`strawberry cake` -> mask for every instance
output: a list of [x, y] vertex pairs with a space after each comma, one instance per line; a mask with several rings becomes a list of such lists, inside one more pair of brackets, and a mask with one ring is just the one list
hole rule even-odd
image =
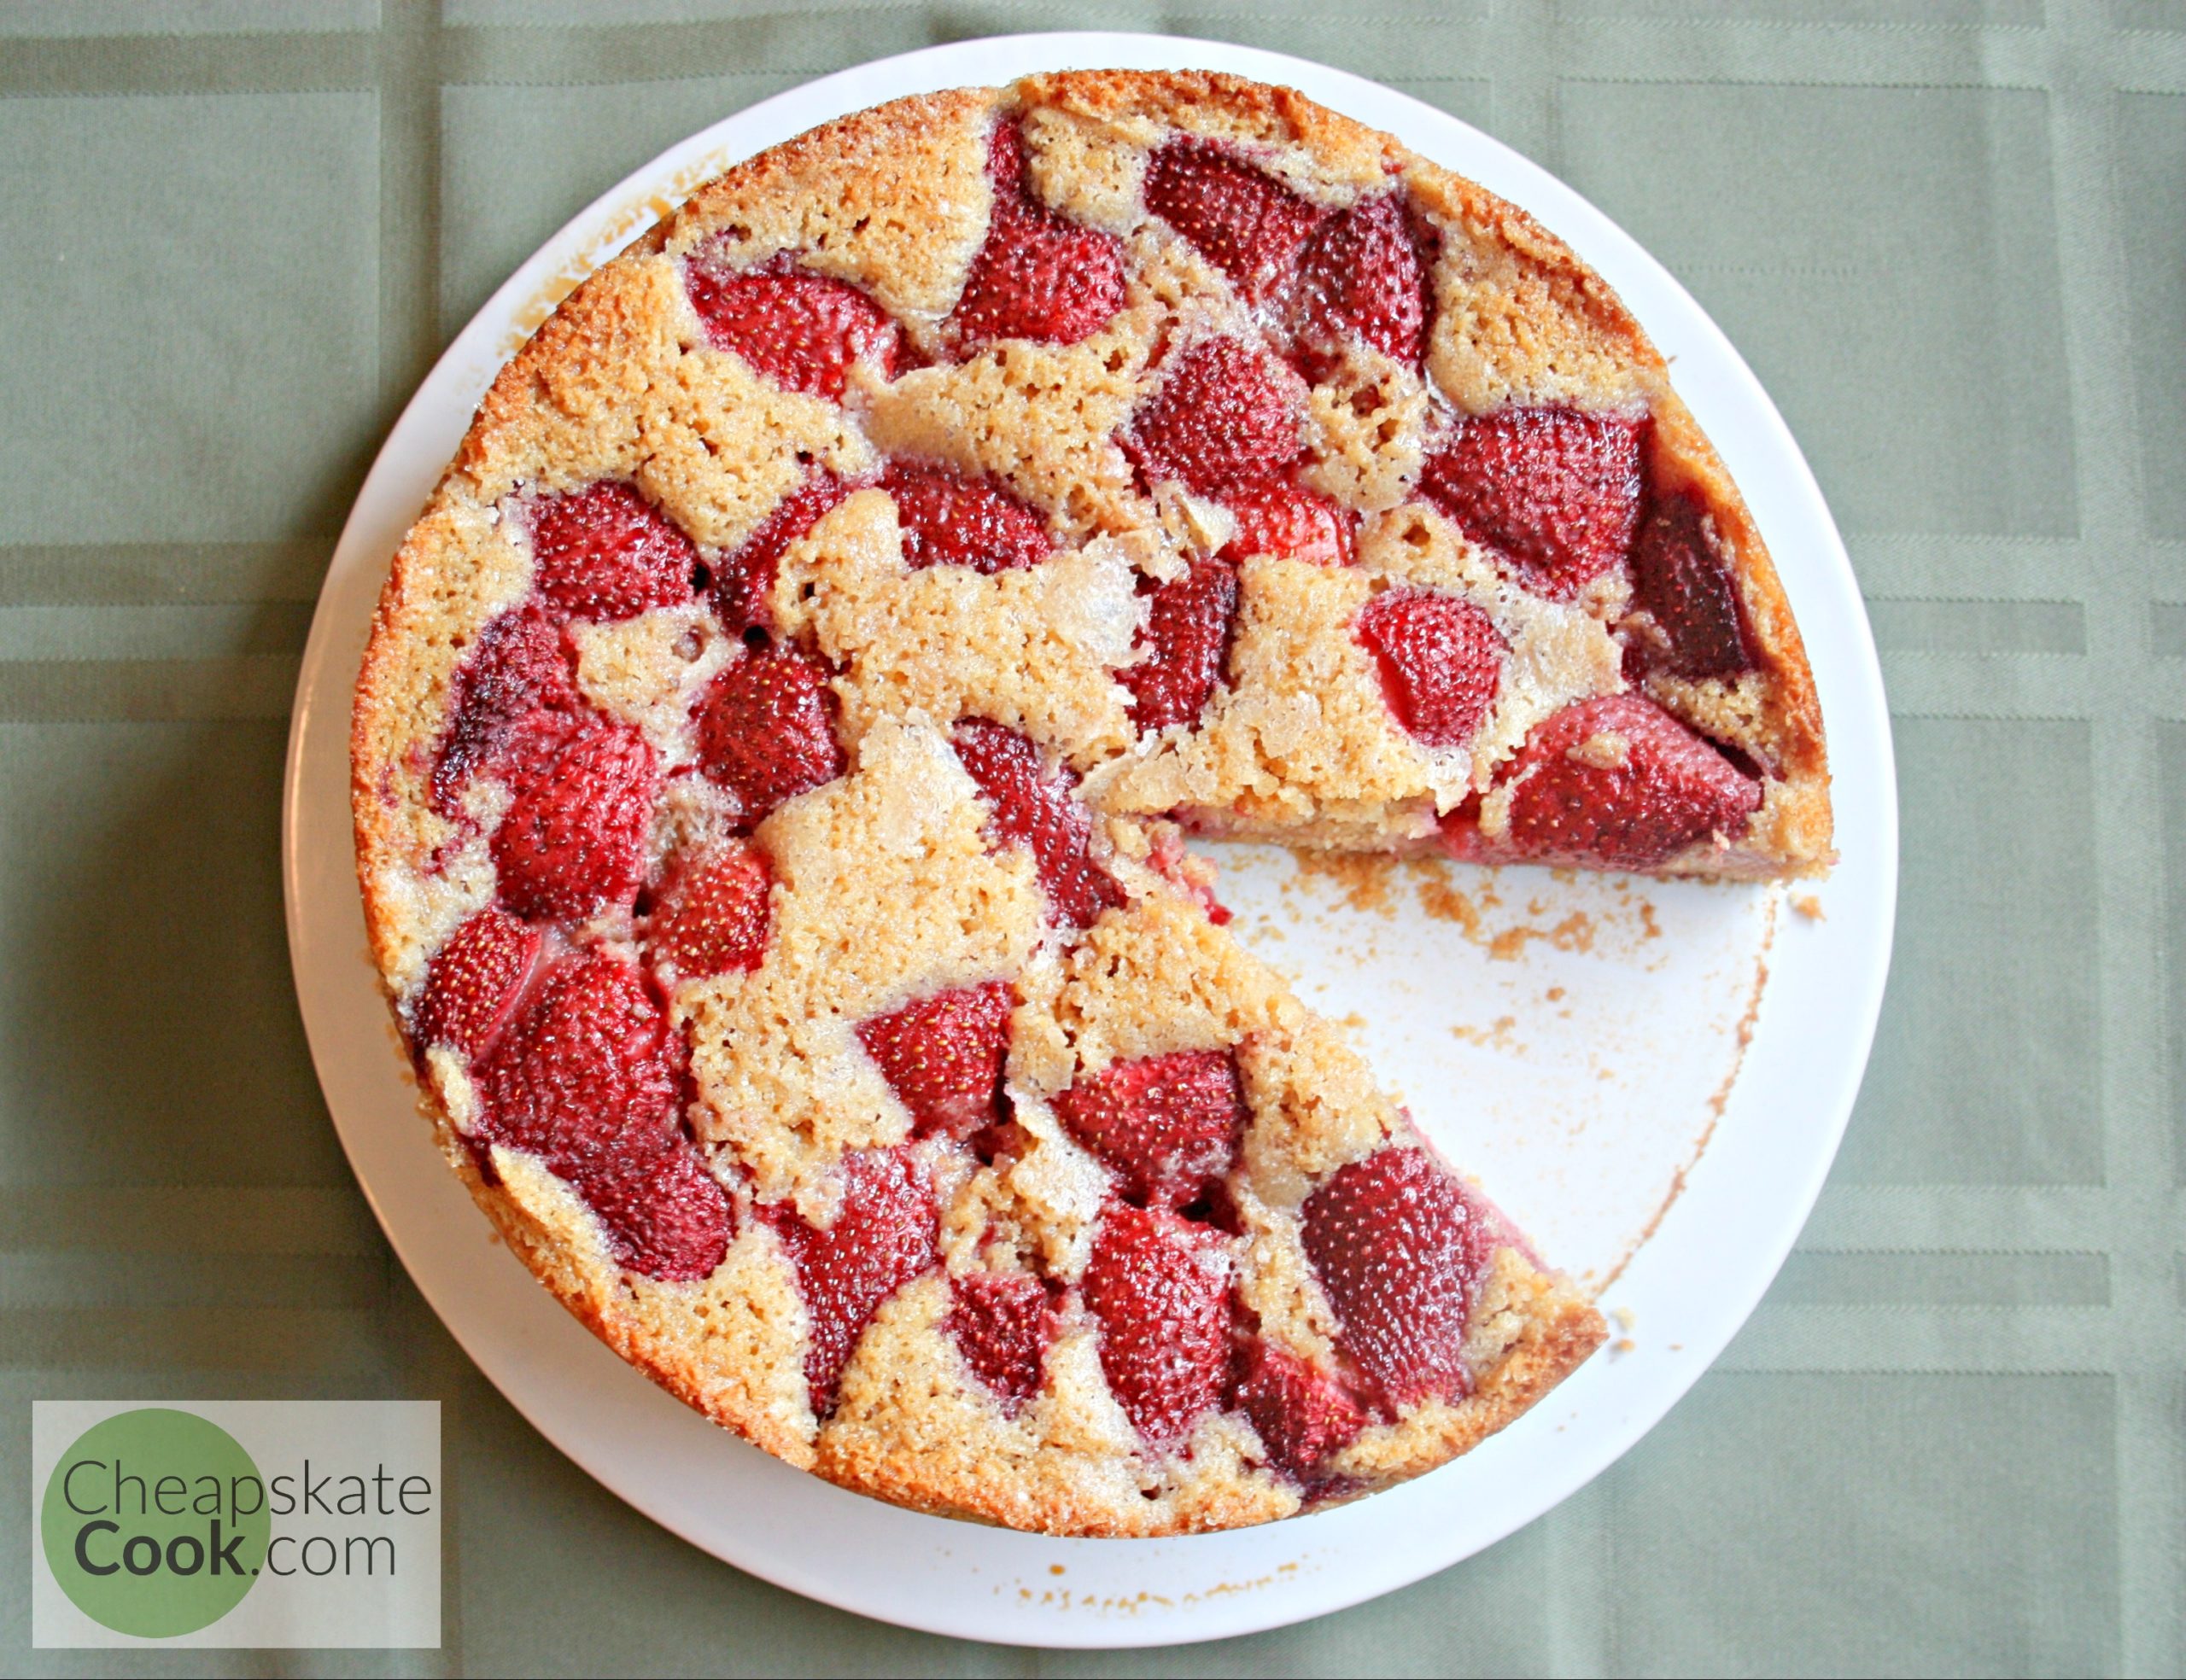
[[786, 1461], [902, 1505], [1063, 1535], [1160, 1535], [1257, 1523], [1372, 1491], [1447, 1461], [1534, 1404], [1599, 1344], [1601, 1319], [1472, 1181], [1435, 1157], [1345, 1039], [1235, 938], [1189, 834], [1670, 875], [1780, 879], [1828, 866], [1831, 818], [1819, 708], [1788, 605], [1742, 500], [1616, 296], [1564, 245], [1513, 207], [1291, 91], [1214, 75], [1095, 73], [903, 100], [819, 128], [713, 180], [575, 292], [500, 374], [388, 580], [355, 696], [353, 808], [369, 935], [442, 1149], [518, 1255], [605, 1342], [687, 1403]]

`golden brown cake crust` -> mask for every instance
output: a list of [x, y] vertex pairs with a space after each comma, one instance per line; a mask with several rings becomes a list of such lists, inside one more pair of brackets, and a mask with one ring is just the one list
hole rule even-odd
[[[1410, 581], [1489, 594], [1477, 554], [1409, 496], [1429, 401], [1476, 413], [1511, 401], [1569, 401], [1648, 415], [1652, 481], [1698, 499], [1727, 550], [1758, 669], [1736, 682], [1646, 679], [1648, 695], [1697, 729], [1737, 743], [1772, 771], [1762, 809], [1735, 846], [1695, 844], [1657, 872], [1771, 879], [1824, 870], [1832, 859], [1827, 763], [1818, 700], [1787, 598], [1738, 488], [1670, 386], [1662, 359], [1607, 283], [1524, 212], [1293, 90], [1206, 73], [1087, 72], [902, 100], [815, 129], [726, 172], [574, 291], [494, 380], [448, 473], [393, 563], [356, 690], [351, 767], [359, 876], [373, 955], [406, 1030], [434, 951], [494, 893], [492, 787], [453, 814], [428, 796], [434, 754], [466, 649], [530, 586], [531, 559], [509, 507], [606, 478], [631, 481], [710, 553], [734, 551], [817, 463], [856, 484], [903, 448], [1002, 482], [1078, 546], [1067, 561], [991, 577], [905, 572], [892, 505], [874, 492], [854, 494], [784, 557], [774, 611], [833, 660], [850, 773], [770, 816], [752, 838], [776, 855], [778, 925], [796, 927], [803, 887], [888, 839], [915, 788], [941, 790], [924, 818], [922, 898], [978, 906], [980, 938], [903, 953], [906, 979], [828, 976], [774, 952], [755, 975], [675, 988], [672, 1015], [693, 1041], [699, 1143], [736, 1154], [763, 1195], [819, 1209], [845, 1150], [903, 1146], [909, 1123], [840, 1026], [930, 989], [1017, 976], [1008, 1088], [1033, 1152], [1014, 1170], [941, 1175], [944, 1265], [891, 1296], [858, 1341], [832, 1416], [815, 1417], [799, 1371], [809, 1324], [780, 1243], [740, 1189], [735, 1239], [712, 1277], [662, 1284], [618, 1264], [582, 1199], [534, 1160], [469, 1135], [479, 1098], [460, 1057], [421, 1051], [421, 1102], [453, 1168], [526, 1265], [617, 1354], [725, 1426], [789, 1462], [909, 1507], [1062, 1534], [1174, 1534], [1275, 1519], [1301, 1506], [1239, 1414], [1214, 1412], [1157, 1465], [1137, 1447], [1100, 1374], [1097, 1327], [1077, 1308], [1056, 1333], [1049, 1390], [1019, 1418], [997, 1413], [940, 1331], [950, 1280], [982, 1269], [1000, 1228], [1073, 1283], [1086, 1264], [1085, 1158], [1054, 1118], [1053, 1098], [1113, 1059], [1217, 1049], [1236, 1059], [1251, 1104], [1242, 1174], [1241, 1283], [1271, 1334], [1306, 1354], [1330, 1347], [1335, 1320], [1298, 1247], [1299, 1207], [1314, 1182], [1412, 1133], [1352, 1052], [1207, 917], [1160, 860], [1162, 814], [1295, 844], [1415, 849], [1493, 764], [1424, 755], [1387, 717], [1364, 656], [1341, 628], [1366, 590]], [[1347, 433], [1340, 405], [1314, 419], [1329, 449], [1314, 484], [1342, 486], [1384, 543], [1356, 573], [1248, 560], [1236, 670], [1201, 729], [1135, 747], [1114, 669], [1130, 658], [1134, 580], [1170, 576], [1210, 516], [1205, 507], [1139, 498], [1110, 435], [1157, 376], [1143, 340], [1161, 323], [1239, 319], [1205, 262], [1131, 225], [1132, 185], [1149, 146], [1177, 133], [1257, 149], [1302, 192], [1336, 205], [1400, 178], [1444, 240], [1423, 373], [1363, 365], [1381, 427]], [[1137, 266], [1114, 330], [1078, 347], [1005, 346], [882, 381], [854, 368], [844, 406], [780, 388], [705, 340], [678, 265], [701, 246], [758, 265], [785, 252], [884, 304], [921, 359], [933, 358], [991, 217], [986, 136], [999, 114], [1024, 120], [1035, 187], [1087, 225], [1115, 225]], [[1442, 1464], [1522, 1414], [1600, 1345], [1602, 1320], [1568, 1282], [1506, 1244], [1473, 1314], [1466, 1396], [1413, 1405], [1364, 1433], [1336, 1465], [1354, 1493]], [[998, 717], [1084, 774], [1099, 859], [1128, 893], [1069, 951], [1043, 933], [1028, 865], [980, 851], [976, 803], [942, 767], [950, 714]], [[1540, 675], [1490, 723], [1511, 744], [1551, 705], [1623, 687], [1603, 623], [1617, 602], [1503, 621]], [[733, 655], [671, 616], [616, 650], [643, 689], [647, 648], [700, 644], [653, 697], [668, 756], [698, 676]], [[760, 1136], [787, 1111], [735, 1097], [824, 1061], [833, 1070], [789, 1145]], [[770, 999], [811, 998], [822, 1033], [784, 1048], [763, 1043]], [[1312, 671], [1319, 734], [1292, 740], [1283, 673]], [[955, 669], [936, 655], [936, 626], [999, 651]], [[1052, 697], [1022, 679], [1037, 647], [1075, 674]], [[654, 864], [683, 825], [711, 820], [698, 807], [659, 824]], [[1014, 440], [979, 416], [1015, 415]], [[888, 957], [886, 925], [862, 936]]]

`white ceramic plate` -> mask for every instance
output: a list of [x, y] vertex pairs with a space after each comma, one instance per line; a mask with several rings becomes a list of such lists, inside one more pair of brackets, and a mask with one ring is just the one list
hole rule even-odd
[[[289, 749], [283, 837], [289, 931], [302, 1013], [331, 1112], [366, 1197], [423, 1293], [490, 1380], [560, 1449], [633, 1506], [718, 1557], [792, 1590], [874, 1617], [951, 1636], [1056, 1647], [1157, 1644], [1254, 1632], [1353, 1605], [1461, 1560], [1546, 1511], [1617, 1458], [1680, 1397], [1744, 1322], [1790, 1249], [1831, 1164], [1865, 1065], [1886, 971], [1895, 901], [1897, 823], [1891, 750], [1879, 673], [1853, 573], [1817, 487], [1781, 419], [1734, 349], [1667, 271], [1572, 190], [1465, 124], [1360, 78], [1276, 54], [1170, 38], [1087, 32], [985, 39], [903, 55], [820, 79], [739, 114], [665, 153], [578, 216], [514, 275], [458, 338], [403, 413], [369, 475], [337, 546], [303, 661]], [[1556, 879], [1544, 872], [1448, 872], [1441, 920], [1417, 915], [1415, 878], [1306, 876], [1280, 851], [1221, 849], [1241, 931], [1332, 1015], [1347, 1017], [1424, 1129], [1488, 1184], [1556, 1259], [1600, 1286], [1626, 1334], [1526, 1419], [1450, 1467], [1359, 1504], [1259, 1530], [1162, 1542], [1054, 1541], [917, 1515], [841, 1491], [747, 1448], [670, 1398], [593, 1340], [500, 1246], [431, 1146], [369, 962], [354, 874], [346, 785], [350, 690], [389, 560], [457, 445], [493, 373], [559, 297], [695, 184], [738, 160], [833, 117], [898, 96], [1067, 67], [1212, 67], [1288, 85], [1381, 128], [1533, 211], [1609, 277], [1674, 364], [1680, 388], [1741, 483], [1776, 557], [1807, 641], [1830, 731], [1842, 864], [1814, 895], [1826, 918], [1785, 913], [1777, 890]]]

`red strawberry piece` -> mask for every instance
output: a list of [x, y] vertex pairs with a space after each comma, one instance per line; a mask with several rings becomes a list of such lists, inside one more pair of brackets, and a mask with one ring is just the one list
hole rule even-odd
[[1132, 693], [1131, 716], [1141, 732], [1156, 732], [1179, 724], [1196, 724], [1222, 678], [1237, 606], [1238, 584], [1235, 568], [1225, 559], [1199, 557], [1179, 576], [1147, 589], [1149, 615], [1136, 645], [1146, 650], [1137, 662], [1116, 669], [1116, 680]]
[[1112, 1202], [1105, 1211], [1083, 1282], [1084, 1300], [1101, 1327], [1100, 1360], [1110, 1389], [1143, 1437], [1157, 1448], [1179, 1445], [1201, 1415], [1218, 1404], [1228, 1362], [1231, 1314], [1227, 1244], [1220, 1234], [1169, 1212]]
[[1405, 1405], [1434, 1395], [1455, 1399], [1470, 1391], [1470, 1378], [1462, 1356], [1472, 1301], [1495, 1245], [1495, 1226], [1452, 1176], [1420, 1148], [1392, 1146], [1341, 1168], [1307, 1199], [1304, 1210], [1304, 1245], [1341, 1328], [1344, 1348], [1392, 1405]]
[[695, 978], [756, 969], [763, 960], [770, 929], [771, 873], [765, 855], [753, 848], [736, 847], [680, 873], [669, 882], [653, 913], [647, 941], [648, 955], [656, 965], [670, 969], [678, 978]]
[[952, 1283], [953, 1307], [944, 1323], [975, 1375], [997, 1397], [1006, 1415], [1014, 1417], [1043, 1385], [1044, 1356], [1053, 1336], [1054, 1318], [1046, 1289], [1037, 1278], [1025, 1273], [980, 1274], [957, 1278]]
[[1235, 534], [1222, 552], [1225, 557], [1238, 561], [1255, 556], [1271, 556], [1334, 567], [1349, 565], [1355, 557], [1355, 515], [1334, 501], [1278, 478], [1246, 485], [1230, 493], [1223, 499], [1236, 521]]
[[1479, 829], [1482, 798], [1478, 790], [1469, 790], [1458, 805], [1442, 817], [1439, 825], [1439, 842], [1450, 856], [1466, 862], [1497, 862], [1494, 849], [1483, 840]]
[[1032, 1134], [1014, 1120], [981, 1129], [966, 1140], [966, 1146], [982, 1164], [992, 1164], [1000, 1160], [1006, 1165], [1028, 1154], [1036, 1141]]
[[1409, 732], [1429, 747], [1460, 747], [1469, 743], [1493, 704], [1508, 646], [1484, 610], [1452, 596], [1420, 589], [1393, 588], [1376, 595], [1359, 611], [1355, 636], [1376, 658], [1388, 706]]
[[1280, 473], [1304, 453], [1297, 404], [1266, 356], [1233, 338], [1219, 337], [1201, 341], [1177, 357], [1159, 388], [1137, 411], [1130, 429], [1119, 440], [1150, 480], [1176, 479], [1203, 494], [1219, 495]]
[[984, 481], [964, 476], [937, 466], [896, 461], [889, 465], [880, 483], [895, 501], [903, 534], [904, 558], [913, 570], [943, 564], [965, 565], [984, 575], [1034, 565], [1049, 557], [1054, 547], [1043, 520], [1016, 498]]
[[880, 306], [850, 283], [799, 269], [791, 261], [779, 260], [759, 271], [728, 274], [701, 260], [688, 266], [687, 283], [690, 298], [714, 347], [738, 353], [761, 374], [787, 390], [839, 401], [850, 365], [861, 359], [870, 360], [885, 378], [893, 378], [900, 345], [898, 329]]
[[1090, 856], [1090, 815], [1074, 793], [1077, 778], [1065, 767], [1050, 773], [1043, 769], [1037, 748], [1025, 736], [991, 721], [973, 719], [959, 722], [953, 742], [960, 761], [992, 807], [991, 831], [1003, 844], [1029, 844], [1052, 914], [1064, 925], [1079, 929], [1090, 924], [1104, 909], [1125, 902], [1123, 889]]
[[1370, 1421], [1369, 1415], [1335, 1379], [1286, 1350], [1254, 1337], [1240, 1360], [1230, 1403], [1247, 1415], [1276, 1467], [1302, 1481], [1311, 1479], [1320, 1464], [1353, 1442]]
[[786, 800], [842, 775], [847, 761], [833, 734], [825, 671], [815, 662], [789, 647], [757, 650], [722, 669], [707, 691], [697, 722], [698, 757], [704, 775], [738, 796], [746, 823], [755, 823]]
[[542, 937], [539, 931], [497, 907], [488, 907], [461, 923], [430, 961], [413, 1018], [414, 1037], [420, 1046], [447, 1045], [467, 1059], [476, 1059], [490, 1045], [513, 1011], [539, 954]]
[[1727, 552], [1704, 506], [1689, 495], [1675, 494], [1656, 501], [1634, 547], [1632, 560], [1637, 603], [1651, 615], [1667, 643], [1667, 651], [1652, 661], [1656, 667], [1686, 679], [1730, 678], [1752, 668], [1755, 662]]
[[1201, 141], [1177, 139], [1159, 149], [1149, 161], [1143, 188], [1147, 209], [1166, 222], [1229, 277], [1248, 300], [1256, 301], [1278, 290], [1296, 267], [1300, 254], [1324, 213], [1278, 179], [1225, 149]]
[[541, 499], [531, 510], [531, 528], [538, 589], [554, 607], [572, 617], [610, 621], [626, 619], [652, 609], [675, 605], [691, 598], [698, 556], [687, 537], [627, 484], [603, 481], [579, 492]]
[[997, 339], [1018, 338], [1058, 344], [1075, 344], [1103, 327], [1122, 306], [1125, 294], [1123, 252], [1120, 242], [1110, 234], [1078, 225], [1036, 201], [1027, 188], [1022, 136], [1014, 122], [997, 124], [991, 145], [990, 173], [995, 191], [989, 235], [973, 263], [951, 321], [961, 343], [974, 347]]
[[1434, 252], [1432, 235], [1412, 217], [1401, 192], [1370, 198], [1329, 219], [1319, 229], [1302, 260], [1301, 295], [1306, 332], [1327, 339], [1347, 330], [1393, 359], [1415, 366], [1420, 362], [1430, 303], [1429, 283]]
[[570, 728], [552, 753], [523, 768], [516, 793], [491, 843], [501, 902], [528, 919], [584, 919], [609, 907], [629, 904], [644, 877], [650, 828], [659, 780], [655, 751], [635, 731], [596, 720]]
[[997, 982], [935, 994], [918, 1000], [887, 1015], [864, 1021], [856, 1029], [861, 1043], [914, 1119], [914, 1138], [939, 1133], [960, 1140], [1008, 1118], [1002, 1083], [1015, 996], [1008, 983]]
[[597, 1170], [582, 1184], [583, 1197], [617, 1241], [618, 1256], [629, 1269], [666, 1280], [693, 1280], [708, 1277], [721, 1263], [735, 1217], [722, 1186], [693, 1146], [679, 1135], [652, 1152], [637, 1149]]
[[549, 972], [529, 1006], [497, 1042], [482, 1075], [482, 1140], [534, 1153], [576, 1190], [599, 1217], [622, 1264], [663, 1280], [687, 1280], [710, 1276], [725, 1253], [734, 1217], [727, 1197], [681, 1129], [678, 1046], [665, 1016], [631, 965], [596, 949], [568, 957]]
[[805, 1372], [813, 1411], [823, 1419], [834, 1410], [842, 1372], [877, 1310], [899, 1288], [932, 1267], [938, 1257], [938, 1213], [931, 1185], [916, 1161], [902, 1151], [862, 1151], [846, 1156], [842, 1169], [842, 1199], [834, 1220], [824, 1228], [813, 1227], [786, 1204], [767, 1210], [796, 1272], [810, 1321]]
[[483, 628], [453, 678], [450, 722], [432, 770], [432, 799], [436, 808], [451, 812], [464, 786], [477, 773], [498, 774], [507, 755], [538, 714], [551, 713], [559, 718], [582, 706], [560, 632], [535, 604], [500, 614]]
[[1721, 752], [1649, 699], [1628, 693], [1576, 703], [1540, 724], [1499, 779], [1511, 785], [1508, 844], [1521, 856], [1566, 859], [1616, 868], [1649, 869], [1711, 836], [1734, 837], [1762, 802], [1762, 783], [1732, 763]]
[[516, 1024], [497, 1044], [481, 1077], [490, 1140], [536, 1153], [558, 1175], [575, 1181], [604, 1170], [604, 1163], [627, 1156], [649, 1136], [674, 1130], [679, 1097], [678, 1066], [669, 1023], [634, 966], [596, 948], [570, 955], [552, 967]]
[[1424, 464], [1421, 487], [1470, 537], [1502, 554], [1528, 587], [1552, 599], [1567, 599], [1627, 557], [1637, 524], [1641, 489], [1641, 422], [1619, 416], [1589, 415], [1563, 407], [1510, 408], [1464, 421], [1449, 444]]
[[1181, 1208], [1195, 1201], [1234, 1162], [1248, 1116], [1235, 1061], [1227, 1051], [1178, 1052], [1119, 1063], [1075, 1084], [1055, 1099], [1055, 1109], [1070, 1135], [1118, 1171], [1125, 1196], [1138, 1203]]
[[815, 469], [802, 485], [782, 500], [745, 542], [716, 569], [712, 592], [716, 610], [732, 634], [741, 634], [750, 628], [770, 629], [774, 621], [769, 601], [783, 555], [850, 494], [853, 489], [825, 469]]

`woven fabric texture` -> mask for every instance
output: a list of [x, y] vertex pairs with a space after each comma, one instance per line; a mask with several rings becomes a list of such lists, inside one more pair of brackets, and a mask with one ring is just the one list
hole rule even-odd
[[[2166, 0], [1378, 0], [774, 4], [745, 0], [20, 0], [0, 6], [0, 1502], [25, 1510], [33, 1397], [439, 1397], [452, 1483], [444, 1650], [275, 1657], [265, 1672], [1238, 1673], [2180, 1672], [2186, 1652], [2186, 5]], [[1718, 1368], [1611, 1473], [1488, 1555], [1381, 1601], [1285, 1632], [1171, 1652], [1059, 1656], [908, 1635], [803, 1601], [722, 1566], [628, 1511], [534, 1435], [464, 1360], [389, 1256], [345, 1167], [308, 1062], [288, 972], [277, 864], [280, 761], [300, 650], [338, 525], [381, 437], [445, 341], [513, 265], [590, 197], [675, 138], [821, 72], [949, 38], [1055, 26], [1165, 29], [1283, 50], [1356, 71], [1452, 111], [1546, 163], [1622, 222], [1691, 287], [1752, 361], [1804, 445], [1844, 529], [1878, 634], [1896, 722], [1906, 829], [1898, 952], [1879, 1041], [1842, 1158], [1795, 1257]], [[31, 1651], [27, 1523], [0, 1524], [0, 1664], [11, 1672], [222, 1672], [221, 1654]]]

